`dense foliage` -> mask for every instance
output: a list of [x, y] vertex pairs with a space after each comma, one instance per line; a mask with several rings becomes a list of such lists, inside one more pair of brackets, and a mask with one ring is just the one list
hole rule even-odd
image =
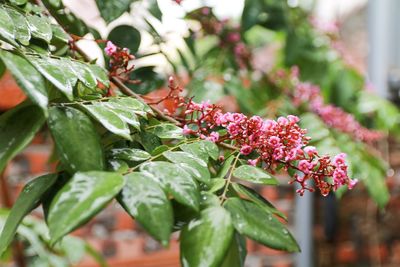
[[[352, 165], [351, 170], [364, 180], [378, 203], [382, 206], [387, 202], [386, 190], [380, 176], [386, 169], [366, 149], [364, 134], [355, 140], [342, 129], [345, 134], [327, 129], [323, 116], [327, 111], [323, 105], [315, 110], [299, 103], [297, 110], [291, 99], [302, 78], [309, 79], [306, 72], [299, 77], [279, 77], [291, 85], [287, 88], [265, 73], [253, 81], [250, 42], [243, 37], [256, 25], [273, 30], [287, 29], [289, 21], [284, 6], [262, 1], [246, 1], [241, 30], [218, 20], [208, 7], [188, 14], [187, 19], [200, 21], [205, 36], [218, 35], [221, 40], [211, 46], [206, 55], [199, 55], [193, 44], [195, 37], [190, 35], [186, 40], [189, 48], [186, 54], [179, 52], [183, 68], [190, 75], [189, 96], [182, 95], [183, 90], [172, 77], [168, 82], [169, 94], [155, 101], [141, 95], [157, 88], [160, 84], [160, 79], [151, 67], [134, 69], [132, 62], [135, 58], [146, 57], [138, 52], [141, 37], [139, 31], [128, 25], [118, 26], [111, 30], [106, 41], [93, 29], [67, 10], [60, 1], [43, 1], [36, 5], [23, 0], [13, 0], [0, 3], [0, 20], [1, 58], [1, 73], [8, 70], [28, 97], [26, 101], [0, 116], [0, 172], [8, 162], [31, 142], [37, 132], [49, 129], [54, 142], [54, 157], [58, 164], [56, 172], [35, 178], [26, 185], [8, 216], [0, 236], [0, 254], [5, 252], [16, 234], [23, 236], [26, 217], [33, 209], [42, 206], [49, 236], [41, 239], [49, 248], [68, 246], [68, 234], [86, 223], [115, 199], [152, 237], [167, 247], [172, 231], [180, 231], [182, 266], [243, 266], [246, 253], [245, 239], [249, 238], [271, 248], [293, 252], [301, 250], [285, 226], [285, 216], [253, 189], [252, 185], [275, 186], [279, 182], [274, 173], [290, 173], [291, 181], [299, 184], [298, 194], [318, 190], [324, 195], [342, 188], [353, 188], [357, 181], [348, 176], [349, 168], [339, 148], [348, 153]], [[204, 68], [210, 66], [214, 69], [221, 68], [213, 74], [224, 75], [227, 92], [235, 96], [243, 113], [224, 111], [221, 107], [206, 101], [207, 89]], [[96, 43], [103, 49], [108, 68], [104, 69], [91, 60], [78, 45], [83, 36], [90, 33], [96, 39]], [[96, 0], [103, 19], [109, 23], [128, 10], [132, 1], [110, 1]], [[278, 119], [266, 119], [269, 103], [278, 100], [292, 105], [272, 114]], [[148, 1], [148, 12], [160, 20], [161, 14], [155, 1]], [[266, 21], [255, 20], [255, 13], [265, 8], [265, 12], [275, 14]], [[148, 21], [149, 31], [153, 36], [155, 45], [160, 45], [163, 39]], [[192, 66], [184, 59], [189, 54], [198, 59]], [[287, 51], [286, 64], [291, 64], [289, 57], [294, 51]], [[177, 72], [180, 68], [165, 55]], [[311, 145], [322, 146], [323, 154]], [[337, 143], [336, 138], [341, 138], [346, 147]], [[250, 81], [250, 86], [244, 86], [244, 78]], [[357, 129], [369, 130], [357, 123]], [[212, 53], [221, 53], [222, 57], [214, 57]], [[309, 128], [313, 141], [304, 128]], [[365, 165], [354, 166], [357, 160]], [[302, 120], [290, 113], [302, 115]], [[169, 110], [160, 111], [160, 106]]]

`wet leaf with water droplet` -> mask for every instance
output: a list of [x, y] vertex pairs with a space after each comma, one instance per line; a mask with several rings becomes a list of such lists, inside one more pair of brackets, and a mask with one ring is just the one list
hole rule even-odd
[[165, 247], [168, 244], [173, 224], [173, 216], [171, 204], [164, 192], [155, 181], [146, 177], [143, 174], [135, 172], [125, 176], [126, 180], [126, 184], [123, 189], [118, 199], [121, 204], [130, 215], [134, 218], [156, 239], [162, 242]]
[[200, 158], [206, 162], [208, 162], [208, 158], [210, 157], [215, 160], [217, 160], [219, 155], [219, 150], [215, 143], [214, 143], [210, 141], [202, 140], [200, 141], [188, 144], [183, 144], [179, 147], [184, 151], [192, 154], [195, 156]]
[[224, 202], [224, 207], [230, 212], [235, 229], [240, 233], [264, 245], [275, 249], [288, 251], [291, 252], [298, 252], [300, 249], [297, 243], [291, 234], [286, 230], [285, 226], [274, 217], [272, 213], [268, 212], [257, 205], [249, 201], [237, 198], [230, 198]]
[[276, 179], [273, 176], [262, 169], [254, 166], [246, 165], [242, 165], [234, 170], [233, 174], [236, 178], [254, 183], [258, 184], [269, 185], [277, 185], [278, 183]]
[[34, 179], [27, 184], [25, 186], [18, 197], [10, 212], [0, 236], [0, 256], [11, 243], [15, 234], [17, 230], [18, 226], [26, 215], [39, 204], [42, 197], [52, 186], [55, 182], [57, 178], [57, 174], [48, 174]]
[[57, 194], [52, 201], [50, 207], [48, 217], [48, 223], [51, 239], [53, 245], [61, 238], [81, 225], [85, 223], [107, 205], [115, 195], [117, 195], [124, 185], [124, 178], [118, 173], [93, 171], [89, 172], [80, 172], [75, 174], [68, 182]]
[[229, 213], [220, 206], [214, 206], [201, 211], [200, 217], [194, 219], [184, 226], [180, 236], [181, 262], [183, 267], [201, 267], [205, 266], [210, 267], [220, 267], [222, 262], [223, 262], [233, 237], [234, 230]]

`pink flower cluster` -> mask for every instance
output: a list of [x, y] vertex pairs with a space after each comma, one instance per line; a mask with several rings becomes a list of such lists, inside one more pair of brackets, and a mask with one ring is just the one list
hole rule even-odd
[[133, 71], [134, 65], [130, 62], [135, 59], [134, 55], [130, 55], [129, 49], [125, 48], [121, 48], [117, 46], [110, 41], [107, 41], [106, 46], [104, 50], [106, 54], [110, 57], [109, 70], [110, 76], [114, 76], [119, 78], [125, 81], [129, 81], [129, 74]]
[[277, 72], [274, 78], [275, 84], [281, 87], [283, 87], [286, 92], [292, 99], [294, 105], [298, 106], [306, 104], [310, 110], [316, 114], [330, 127], [352, 136], [356, 139], [366, 142], [372, 142], [380, 139], [384, 136], [380, 132], [371, 130], [362, 126], [354, 117], [352, 114], [346, 112], [342, 109], [331, 104], [325, 104], [319, 87], [310, 83], [300, 81], [298, 75], [298, 68], [294, 66], [289, 73], [287, 73], [281, 70]]
[[[292, 115], [281, 117], [276, 120], [264, 120], [258, 116], [248, 117], [240, 113], [223, 113], [218, 107], [207, 102], [197, 103], [190, 101], [184, 105], [185, 109], [184, 113], [188, 116], [183, 129], [185, 135], [195, 135], [214, 142], [222, 142], [227, 141], [233, 144], [240, 150], [241, 155], [249, 157], [248, 163], [254, 166], [259, 164], [267, 169], [272, 170], [278, 166], [282, 166], [286, 169], [293, 169], [299, 171], [294, 176], [293, 182], [298, 182], [302, 186], [297, 192], [302, 195], [306, 190], [315, 191], [309, 181], [313, 180], [315, 187], [319, 189], [323, 195], [327, 195], [331, 190], [335, 190], [342, 185], [346, 185], [351, 189], [357, 181], [349, 178], [347, 174], [347, 166], [344, 159], [344, 154], [339, 154], [332, 162], [329, 156], [320, 156], [314, 147], [307, 146], [309, 139], [306, 135], [306, 130], [298, 126], [299, 118]], [[331, 178], [332, 182], [327, 179]]]

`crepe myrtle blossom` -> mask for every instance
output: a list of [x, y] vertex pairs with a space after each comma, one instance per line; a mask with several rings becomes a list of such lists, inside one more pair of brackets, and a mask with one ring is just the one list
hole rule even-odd
[[298, 126], [299, 118], [295, 116], [280, 117], [276, 120], [264, 120], [258, 116], [248, 117], [241, 113], [222, 112], [219, 107], [206, 101], [199, 104], [190, 99], [186, 102], [181, 104], [185, 117], [183, 130], [184, 134], [196, 135], [203, 139], [209, 140], [218, 143], [227, 142], [234, 145], [242, 155], [250, 157], [248, 164], [254, 166], [259, 165], [273, 172], [276, 168], [281, 167], [297, 171], [291, 183], [297, 182], [302, 187], [296, 191], [302, 196], [306, 190], [313, 191], [318, 188], [325, 197], [331, 190], [335, 190], [344, 185], [351, 189], [358, 182], [348, 177], [345, 154], [340, 154], [332, 160], [329, 156], [320, 155], [315, 147], [307, 146], [310, 138], [305, 135], [307, 131]]

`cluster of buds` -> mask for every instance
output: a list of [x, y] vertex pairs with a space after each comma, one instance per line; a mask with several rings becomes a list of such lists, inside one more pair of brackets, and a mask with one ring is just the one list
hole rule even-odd
[[227, 49], [233, 53], [235, 61], [239, 68], [244, 69], [250, 66], [251, 56], [251, 51], [243, 41], [240, 31], [240, 27], [233, 27], [228, 19], [220, 20], [212, 13], [212, 9], [208, 7], [204, 7], [190, 14], [189, 18], [194, 19], [200, 22], [203, 32], [209, 35], [214, 35], [218, 36], [219, 40], [219, 47]]
[[134, 66], [131, 61], [135, 59], [134, 55], [131, 55], [129, 49], [125, 48], [121, 48], [117, 46], [110, 41], [107, 41], [106, 46], [104, 50], [106, 54], [110, 57], [109, 66], [109, 73], [110, 77], [117, 77], [124, 81], [130, 81], [129, 77], [130, 73], [134, 70]]
[[350, 190], [358, 182], [349, 178], [347, 174], [347, 166], [344, 159], [345, 155], [341, 154], [332, 159], [328, 156], [320, 156], [314, 147], [307, 146], [309, 139], [306, 135], [306, 130], [298, 126], [299, 118], [292, 115], [281, 117], [276, 120], [264, 120], [258, 116], [248, 117], [240, 113], [223, 113], [219, 107], [208, 102], [196, 103], [190, 100], [183, 104], [185, 117], [183, 132], [186, 135], [195, 135], [201, 138], [218, 143], [225, 143], [234, 144], [241, 154], [249, 158], [248, 163], [254, 166], [258, 165], [270, 171], [274, 171], [278, 167], [282, 167], [287, 170], [291, 169], [297, 171], [291, 183], [296, 182], [302, 187], [296, 191], [302, 196], [306, 190], [313, 191], [318, 188], [322, 195], [327, 195], [331, 190], [335, 190], [345, 184]]
[[292, 101], [295, 106], [306, 105], [309, 110], [316, 114], [330, 127], [342, 132], [350, 135], [357, 140], [369, 143], [379, 140], [383, 137], [382, 133], [377, 131], [371, 130], [362, 126], [354, 117], [352, 114], [348, 113], [342, 109], [331, 104], [325, 104], [321, 92], [320, 87], [310, 83], [300, 81], [299, 76], [299, 72], [297, 67], [293, 67], [288, 73], [282, 70], [277, 71], [272, 80], [274, 84], [283, 89], [287, 95], [291, 97]]

